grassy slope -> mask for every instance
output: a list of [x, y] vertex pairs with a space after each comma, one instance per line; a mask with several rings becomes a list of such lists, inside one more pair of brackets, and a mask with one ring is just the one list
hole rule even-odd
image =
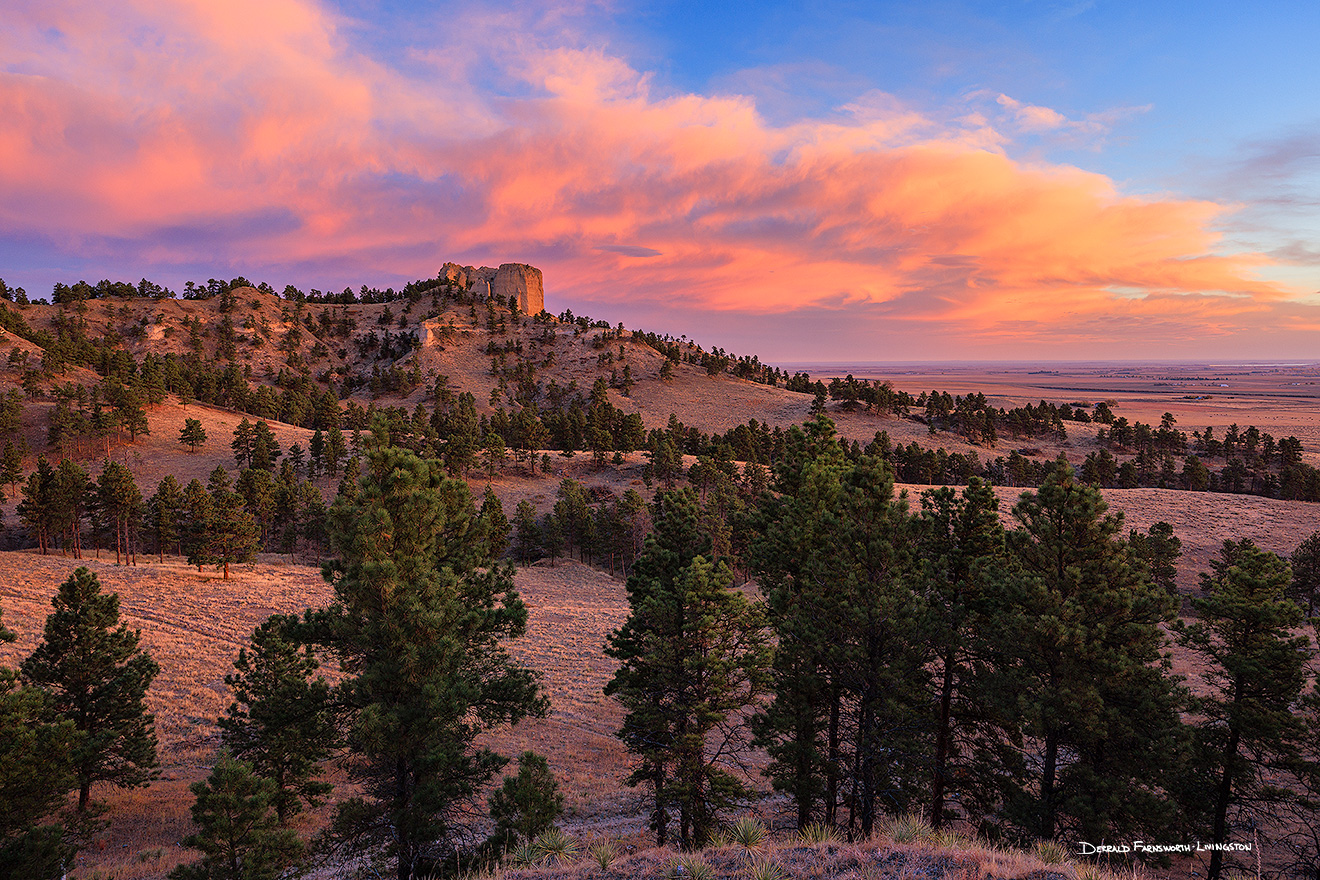
[[[84, 865], [117, 872], [121, 878], [160, 876], [181, 854], [176, 842], [187, 829], [188, 782], [204, 776], [217, 744], [212, 722], [228, 703], [223, 678], [249, 631], [268, 614], [322, 604], [330, 594], [315, 568], [269, 556], [252, 566], [240, 566], [230, 583], [171, 559], [123, 569], [106, 560], [85, 560], [123, 600], [125, 617], [164, 669], [151, 695], [163, 746], [164, 776], [146, 792], [105, 793], [114, 805], [115, 827], [84, 854]], [[542, 671], [554, 703], [553, 717], [492, 737], [492, 744], [508, 755], [529, 747], [548, 754], [568, 794], [571, 821], [589, 833], [628, 836], [641, 832], [637, 794], [620, 785], [626, 758], [613, 735], [620, 713], [599, 691], [612, 670], [600, 647], [626, 611], [621, 582], [583, 565], [524, 568], [516, 582], [532, 610], [530, 637], [513, 649], [520, 659]], [[1140, 489], [1104, 491], [1112, 507], [1126, 513], [1128, 526], [1144, 528], [1161, 518], [1172, 523], [1185, 544], [1180, 586], [1189, 590], [1224, 538], [1251, 537], [1268, 549], [1285, 553], [1320, 524], [1320, 506], [1258, 498]], [[626, 358], [639, 382], [630, 399], [611, 391], [616, 407], [641, 413], [648, 427], [662, 427], [671, 414], [705, 431], [724, 430], [752, 418], [786, 426], [806, 419], [811, 398], [680, 365], [672, 383], [657, 379], [662, 356], [640, 343], [624, 339]], [[165, 474], [202, 479], [218, 464], [234, 469], [228, 443], [241, 414], [193, 403], [185, 407], [172, 399], [149, 411], [151, 434], [132, 445], [113, 443], [109, 453], [129, 465], [146, 495]], [[11, 665], [34, 647], [54, 589], [78, 563], [66, 558], [0, 552], [0, 606], [20, 642], [0, 648], [0, 662]], [[617, 494], [641, 486], [642, 456], [633, 453], [622, 468], [594, 469], [586, 455], [553, 458], [553, 473], [529, 477], [512, 464], [492, 484], [509, 510], [523, 497], [547, 510], [559, 479], [570, 476]], [[214, 331], [220, 318], [213, 302], [89, 303], [85, 314], [91, 334], [165, 314], [162, 330], [127, 343], [139, 358], [147, 349], [183, 351], [187, 339], [182, 322], [194, 314]], [[425, 373], [448, 374], [452, 387], [475, 394], [480, 410], [489, 412], [489, 360], [482, 352], [491, 335], [467, 322], [464, 309], [452, 313], [459, 329], [449, 341], [424, 347], [417, 355]], [[530, 323], [517, 332], [539, 361], [553, 351], [555, 364], [540, 376], [586, 387], [612, 368], [598, 366], [591, 332], [578, 336], [562, 325], [551, 343], [534, 342]], [[928, 436], [925, 426], [913, 421], [834, 411], [841, 435], [864, 443], [882, 428], [896, 441], [979, 453], [984, 461], [1017, 445], [1007, 440], [994, 449], [972, 447], [949, 435]], [[235, 324], [250, 316], [275, 328], [263, 346], [240, 345], [240, 358], [258, 379], [287, 365], [278, 351], [282, 302], [254, 294], [240, 296]], [[1094, 447], [1095, 426], [1071, 425], [1068, 445], [1032, 443], [1045, 459], [1061, 453], [1078, 462]], [[43, 448], [48, 400], [26, 404], [22, 434], [33, 449]], [[39, 360], [40, 351], [8, 335], [0, 341], [0, 391], [17, 384], [19, 373], [5, 364], [11, 347]], [[204, 450], [191, 456], [176, 439], [184, 418], [200, 418], [209, 434]], [[311, 368], [364, 367], [343, 340], [327, 339], [332, 356]], [[386, 305], [349, 307], [361, 332], [381, 328], [375, 321]], [[310, 430], [271, 423], [282, 446], [308, 443]], [[49, 326], [56, 308], [32, 305], [23, 315], [36, 326]], [[59, 380], [93, 385], [98, 378], [88, 370], [72, 370]], [[426, 393], [421, 388], [404, 399], [380, 399], [377, 404], [413, 407]], [[88, 447], [82, 456], [93, 473], [104, 450]], [[1000, 489], [1005, 514], [1022, 490]], [[0, 508], [12, 524], [15, 499], [6, 499]], [[479, 493], [486, 481], [475, 477], [469, 483]], [[408, 326], [421, 331], [420, 310]], [[914, 504], [923, 487], [908, 487]], [[305, 349], [317, 338], [304, 332]], [[349, 359], [333, 354], [345, 346]]]

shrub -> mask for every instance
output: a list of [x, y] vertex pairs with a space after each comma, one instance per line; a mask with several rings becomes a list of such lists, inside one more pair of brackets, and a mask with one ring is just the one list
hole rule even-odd
[[700, 854], [696, 853], [681, 857], [674, 862], [668, 875], [671, 880], [716, 880], [716, 872], [704, 859]]
[[933, 832], [931, 826], [918, 814], [905, 814], [888, 820], [885, 824], [885, 833], [892, 839], [894, 843], [905, 844], [931, 841]]

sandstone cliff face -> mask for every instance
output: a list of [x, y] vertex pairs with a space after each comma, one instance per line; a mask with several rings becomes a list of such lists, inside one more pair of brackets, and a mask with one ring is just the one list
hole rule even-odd
[[480, 296], [498, 298], [501, 303], [507, 303], [510, 297], [515, 297], [521, 312], [527, 315], [536, 315], [544, 309], [543, 277], [540, 270], [530, 265], [514, 263], [502, 264], [499, 268], [462, 266], [447, 261], [440, 270], [439, 277], [453, 282], [461, 287], [470, 288]]
[[544, 308], [543, 278], [540, 270], [530, 265], [513, 263], [500, 265], [495, 276], [493, 286], [493, 294], [500, 302], [508, 302], [511, 297], [516, 298], [520, 311], [526, 315], [535, 315], [540, 313]]

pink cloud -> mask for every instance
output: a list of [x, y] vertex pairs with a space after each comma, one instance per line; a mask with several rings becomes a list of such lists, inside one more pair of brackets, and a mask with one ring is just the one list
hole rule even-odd
[[[281, 268], [332, 263], [364, 274], [431, 275], [444, 259], [535, 260], [546, 270], [548, 285], [594, 299], [673, 301], [725, 311], [876, 307], [890, 320], [965, 335], [1098, 339], [1109, 317], [1157, 326], [1251, 328], [1297, 292], [1260, 279], [1267, 257], [1217, 253], [1220, 205], [1183, 198], [1124, 196], [1107, 178], [1072, 167], [1023, 163], [1008, 156], [1011, 136], [979, 112], [949, 123], [873, 91], [829, 117], [771, 125], [748, 96], [657, 93], [650, 77], [605, 50], [509, 32], [498, 14], [432, 54], [412, 58], [425, 72], [404, 73], [355, 48], [342, 22], [310, 0], [239, 0], [225, 4], [144, 0], [119, 4], [113, 17], [91, 4], [20, 1], [13, 20], [0, 27], [0, 119], [0, 234], [37, 234], [84, 253], [128, 249], [156, 266], [206, 261]], [[1043, 131], [1101, 125], [998, 96], [1019, 129]], [[495, 97], [474, 85], [485, 74], [518, 84], [511, 97]]]

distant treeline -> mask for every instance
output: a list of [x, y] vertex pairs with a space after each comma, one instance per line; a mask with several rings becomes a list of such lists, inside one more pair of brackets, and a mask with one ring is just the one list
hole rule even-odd
[[[27, 397], [38, 397], [46, 384], [57, 405], [50, 414], [49, 445], [64, 452], [127, 431], [130, 441], [147, 426], [142, 406], [160, 402], [166, 393], [308, 428], [364, 430], [380, 416], [403, 447], [445, 459], [452, 472], [462, 473], [496, 437], [520, 459], [532, 450], [589, 451], [601, 461], [614, 452], [648, 451], [657, 479], [668, 479], [683, 453], [771, 465], [782, 455], [783, 431], [753, 421], [713, 437], [672, 420], [666, 429], [647, 432], [636, 414], [626, 414], [609, 402], [608, 389], [631, 395], [639, 379], [628, 357], [624, 329], [565, 310], [558, 319], [577, 336], [597, 330], [591, 341], [599, 365], [612, 367], [609, 380], [599, 380], [588, 390], [538, 378], [554, 365], [554, 329], [548, 315], [530, 316], [541, 330], [527, 339], [496, 339], [524, 320], [515, 304], [495, 303], [441, 278], [412, 281], [400, 291], [366, 288], [332, 296], [285, 287], [290, 323], [277, 344], [290, 363], [263, 383], [254, 382], [250, 367], [236, 364], [237, 347], [275, 341], [266, 319], [249, 317], [234, 326], [235, 289], [253, 286], [273, 295], [271, 287], [240, 278], [185, 286], [185, 299], [220, 298], [218, 327], [205, 327], [195, 315], [183, 324], [191, 350], [183, 355], [146, 353], [139, 362], [123, 347], [125, 337], [146, 333], [146, 324], [134, 322], [92, 338], [81, 310], [60, 310], [50, 330], [37, 330], [0, 301], [0, 326], [42, 347], [40, 365], [15, 347], [8, 362], [21, 370]], [[1168, 412], [1157, 427], [1116, 417], [1106, 401], [1028, 404], [1012, 408], [993, 407], [982, 393], [958, 396], [936, 390], [914, 396], [883, 382], [834, 377], [828, 384], [716, 348], [707, 351], [686, 340], [639, 331], [631, 335], [665, 356], [660, 378], [671, 378], [673, 364], [685, 363], [814, 396], [813, 414], [825, 412], [825, 402], [923, 422], [931, 433], [954, 432], [973, 445], [991, 446], [1005, 439], [1067, 440], [1066, 423], [1100, 422], [1100, 450], [1089, 455], [1079, 472], [1092, 485], [1123, 488], [1155, 487], [1244, 493], [1291, 499], [1320, 500], [1320, 471], [1301, 462], [1301, 444], [1294, 436], [1278, 440], [1254, 427], [1230, 426], [1221, 440], [1209, 428], [1188, 438]], [[454, 394], [443, 375], [433, 380], [430, 407], [363, 407], [347, 397], [358, 389], [405, 396], [426, 381], [411, 354], [420, 344], [416, 332], [406, 329], [408, 312], [427, 294], [435, 298], [428, 316], [438, 316], [449, 303], [469, 305], [469, 317], [491, 333], [484, 352], [491, 358], [493, 415], [478, 414], [475, 396]], [[893, 445], [883, 430], [867, 445], [851, 444], [852, 453], [883, 456], [901, 481], [929, 484], [964, 484], [975, 475], [1005, 485], [1037, 486], [1050, 465], [1027, 447], [983, 462], [976, 453], [953, 453], [915, 443]], [[145, 279], [137, 285], [107, 281], [56, 286], [56, 302], [75, 305], [87, 299], [172, 296], [170, 291]], [[371, 358], [371, 372], [323, 371], [315, 379], [302, 356], [306, 331], [320, 337], [306, 354], [314, 362], [330, 353], [323, 340], [351, 340], [361, 358]], [[388, 306], [363, 334], [343, 306], [351, 302], [389, 303], [405, 300], [398, 322]], [[59, 385], [56, 378], [74, 365], [90, 368], [105, 378], [98, 386]], [[20, 402], [11, 391], [0, 417], [10, 423]], [[312, 313], [307, 301], [339, 306]], [[439, 329], [443, 341], [456, 333], [452, 323]], [[0, 297], [20, 299], [0, 280]], [[217, 357], [210, 357], [204, 340], [213, 337]]]

